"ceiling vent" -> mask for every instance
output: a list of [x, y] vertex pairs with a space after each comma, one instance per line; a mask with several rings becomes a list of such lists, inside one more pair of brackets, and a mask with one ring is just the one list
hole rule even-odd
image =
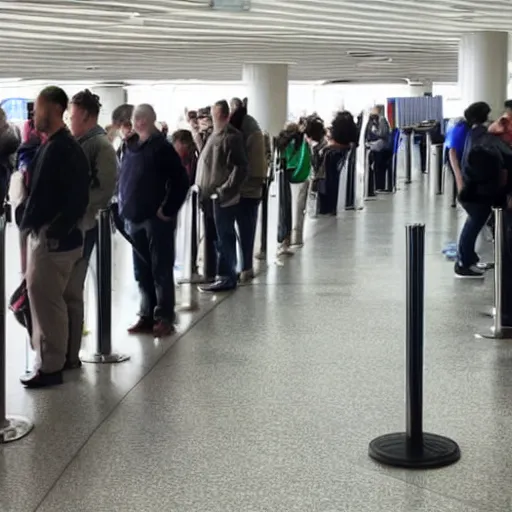
[[233, 12], [248, 12], [251, 8], [251, 0], [210, 0], [210, 8], [214, 10]]

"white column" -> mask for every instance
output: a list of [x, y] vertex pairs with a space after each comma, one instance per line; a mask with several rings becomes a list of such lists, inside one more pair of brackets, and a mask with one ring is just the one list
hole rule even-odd
[[411, 84], [408, 86], [409, 94], [410, 97], [422, 97], [426, 95], [424, 94], [432, 94], [433, 89], [432, 87], [432, 83], [430, 82], [425, 82], [421, 84]]
[[284, 64], [263, 64], [249, 63], [244, 65], [243, 70], [243, 80], [247, 86], [248, 110], [251, 115], [257, 120], [263, 130], [268, 132], [271, 136], [276, 135], [282, 130], [288, 118], [288, 65]]
[[508, 73], [508, 32], [478, 32], [465, 34], [461, 37], [459, 49], [459, 83], [461, 90], [462, 105], [463, 109], [472, 103], [479, 101], [485, 101], [492, 107], [491, 117], [496, 118], [501, 114], [507, 93]]
[[100, 101], [102, 106], [99, 118], [99, 124], [104, 127], [111, 124], [111, 115], [115, 108], [127, 102], [127, 96], [126, 91], [122, 85], [109, 87], [105, 86], [95, 86], [90, 89], [100, 97]]

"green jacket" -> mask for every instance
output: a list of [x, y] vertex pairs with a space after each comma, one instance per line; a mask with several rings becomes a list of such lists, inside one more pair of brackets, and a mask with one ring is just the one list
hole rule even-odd
[[304, 138], [302, 142], [298, 148], [295, 147], [295, 140], [293, 140], [289, 143], [284, 152], [284, 157], [286, 161], [287, 170], [292, 170], [291, 183], [303, 183], [309, 178], [311, 170], [311, 155], [309, 146]]

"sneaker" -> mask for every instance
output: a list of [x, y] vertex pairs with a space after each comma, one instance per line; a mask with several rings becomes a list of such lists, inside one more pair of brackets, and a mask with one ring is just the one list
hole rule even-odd
[[295, 253], [291, 250], [289, 245], [283, 243], [278, 247], [277, 256], [293, 256], [294, 254]]
[[483, 279], [485, 276], [485, 272], [474, 265], [470, 267], [463, 267], [456, 263], [454, 271], [457, 278], [464, 279]]
[[152, 330], [153, 336], [156, 338], [162, 338], [170, 336], [175, 333], [175, 327], [171, 322], [162, 320], [155, 323]]
[[245, 284], [250, 284], [255, 277], [255, 274], [253, 269], [245, 271], [242, 271], [239, 276], [239, 280], [240, 284], [244, 285]]
[[155, 324], [154, 320], [146, 317], [140, 317], [138, 321], [132, 326], [128, 330], [128, 334], [153, 334], [154, 323]]
[[51, 373], [45, 373], [40, 370], [37, 370], [27, 375], [25, 375], [20, 378], [20, 382], [28, 389], [37, 389], [47, 387], [57, 386], [63, 384], [63, 376], [62, 371]]
[[204, 285], [199, 287], [200, 292], [213, 293], [217, 293], [231, 291], [236, 289], [237, 284], [230, 279], [220, 278], [213, 283]]

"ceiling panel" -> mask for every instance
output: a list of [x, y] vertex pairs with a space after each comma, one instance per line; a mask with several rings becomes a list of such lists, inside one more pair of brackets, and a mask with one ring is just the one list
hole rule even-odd
[[458, 39], [462, 32], [485, 30], [508, 30], [512, 9], [512, 2], [508, 0], [479, 1], [467, 0], [288, 0], [253, 0], [250, 12], [223, 12], [210, 9], [208, 0], [41, 0], [0, 0], [0, 77], [42, 78], [60, 80], [172, 80], [187, 79], [210, 80], [239, 80], [243, 62], [262, 61], [289, 63], [291, 80], [363, 80], [371, 78], [383, 81], [407, 80], [456, 81]]

